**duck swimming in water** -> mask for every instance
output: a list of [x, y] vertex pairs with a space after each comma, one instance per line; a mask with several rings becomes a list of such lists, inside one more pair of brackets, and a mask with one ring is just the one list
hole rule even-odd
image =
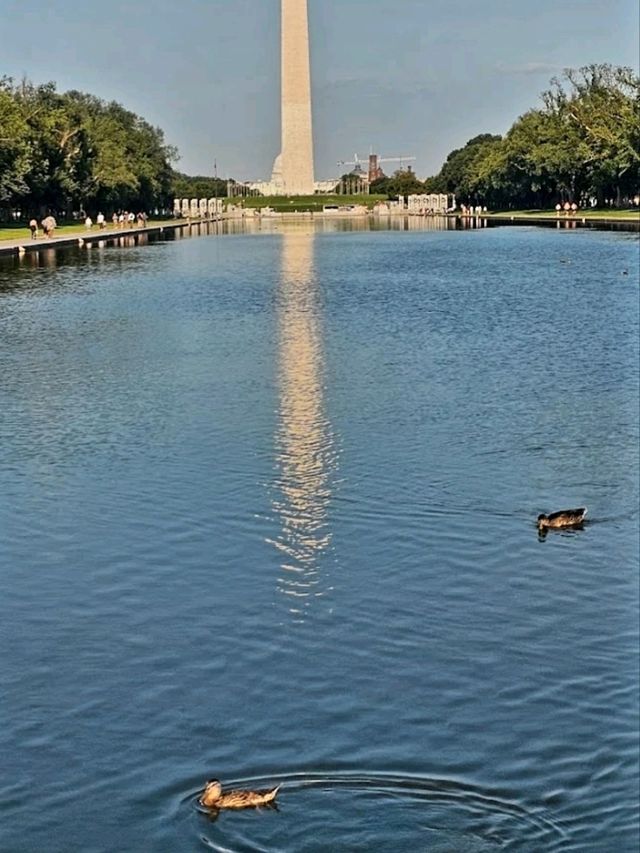
[[578, 527], [582, 525], [587, 511], [585, 507], [576, 509], [564, 510], [555, 512], [548, 515], [540, 514], [537, 519], [537, 526], [539, 531], [545, 531], [551, 528], [565, 528]]
[[274, 803], [280, 786], [270, 789], [264, 789], [255, 791], [245, 790], [232, 790], [223, 794], [221, 782], [214, 779], [207, 782], [199, 802], [202, 806], [212, 809], [236, 809], [253, 808]]

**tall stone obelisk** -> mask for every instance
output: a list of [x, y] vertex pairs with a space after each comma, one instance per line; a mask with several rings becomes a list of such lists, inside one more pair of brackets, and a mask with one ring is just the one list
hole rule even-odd
[[308, 13], [307, 0], [281, 0], [281, 88], [282, 145], [280, 157], [275, 160], [272, 181], [278, 185], [279, 192], [284, 195], [308, 195], [314, 193], [314, 176], [311, 97]]

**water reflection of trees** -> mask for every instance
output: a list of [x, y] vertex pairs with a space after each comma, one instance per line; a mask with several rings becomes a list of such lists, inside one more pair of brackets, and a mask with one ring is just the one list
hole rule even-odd
[[272, 504], [279, 523], [279, 532], [271, 542], [278, 549], [281, 559], [280, 591], [289, 597], [289, 611], [295, 619], [303, 621], [314, 601], [328, 592], [327, 579], [321, 576], [321, 556], [331, 548], [331, 534], [328, 517], [336, 462], [335, 440], [325, 411], [324, 390], [324, 361], [321, 314], [313, 260], [314, 244], [313, 225], [290, 228], [283, 234], [281, 276], [278, 296], [279, 344], [279, 416], [276, 440], [276, 473]]

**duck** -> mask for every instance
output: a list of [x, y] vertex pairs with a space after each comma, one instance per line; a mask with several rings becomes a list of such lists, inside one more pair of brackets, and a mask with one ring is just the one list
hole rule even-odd
[[537, 528], [541, 531], [551, 528], [558, 528], [577, 527], [582, 525], [587, 511], [585, 507], [580, 508], [557, 511], [548, 515], [540, 514], [537, 519]]
[[200, 805], [210, 809], [236, 809], [253, 808], [274, 803], [280, 786], [271, 789], [251, 790], [233, 790], [223, 793], [221, 782], [215, 778], [206, 782], [204, 790], [199, 800]]

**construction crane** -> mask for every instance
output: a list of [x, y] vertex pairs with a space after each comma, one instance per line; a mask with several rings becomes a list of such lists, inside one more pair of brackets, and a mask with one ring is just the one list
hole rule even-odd
[[400, 161], [400, 169], [402, 169], [404, 163], [408, 163], [416, 160], [415, 156], [400, 155], [402, 156], [380, 158], [376, 158], [378, 163], [387, 162], [391, 162]]
[[[390, 162], [399, 162], [400, 166], [401, 171], [405, 163], [409, 163], [416, 160], [416, 156], [404, 155], [379, 158], [375, 153], [371, 152], [368, 158], [368, 169], [369, 181], [375, 180], [375, 176], [381, 163]], [[352, 161], [338, 161], [338, 166], [352, 166], [359, 169], [360, 171], [364, 171], [363, 162], [356, 153]]]
[[336, 165], [343, 166], [349, 166], [349, 165], [362, 168], [362, 162], [356, 153], [354, 155], [354, 159], [351, 161], [338, 161]]

